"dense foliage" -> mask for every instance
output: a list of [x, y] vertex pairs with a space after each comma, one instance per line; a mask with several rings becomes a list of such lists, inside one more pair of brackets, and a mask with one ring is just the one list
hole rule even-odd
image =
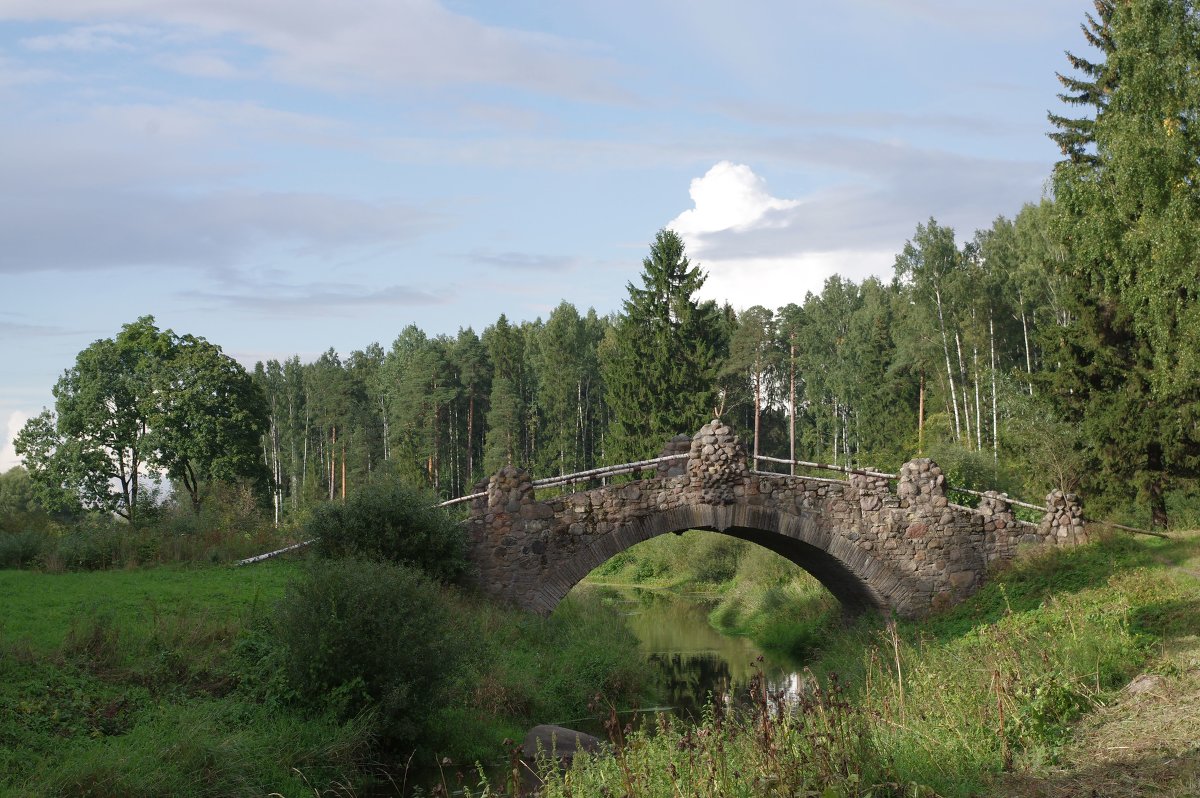
[[440, 509], [435, 508], [429, 495], [398, 484], [381, 482], [368, 486], [342, 502], [330, 502], [316, 506], [305, 525], [306, 535], [315, 540], [318, 552], [327, 558], [350, 557], [390, 561], [416, 567], [442, 580], [452, 580], [465, 569], [465, 534], [462, 526]]
[[366, 713], [376, 714], [375, 726], [388, 749], [411, 749], [421, 738], [432, 715], [429, 707], [443, 703], [451, 674], [459, 668], [465, 641], [454, 638], [449, 613], [435, 582], [414, 568], [346, 558], [314, 563], [301, 578], [289, 586], [271, 627], [278, 644], [270, 663], [282, 669], [287, 689], [309, 706], [333, 710], [340, 721]]
[[195, 513], [213, 484], [245, 480], [265, 486], [267, 474], [259, 454], [260, 437], [266, 429], [266, 408], [260, 389], [239, 364], [205, 339], [159, 330], [149, 315], [123, 327], [115, 338], [98, 340], [82, 351], [54, 387], [55, 411], [46, 410], [28, 422], [15, 439], [15, 450], [23, 456], [41, 505], [50, 510], [80, 507], [113, 513], [134, 521], [145, 499], [147, 476], [166, 474], [189, 497]]

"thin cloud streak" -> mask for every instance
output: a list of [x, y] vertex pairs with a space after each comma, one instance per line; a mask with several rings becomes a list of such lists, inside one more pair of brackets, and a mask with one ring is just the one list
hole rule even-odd
[[444, 305], [452, 301], [452, 289], [433, 291], [418, 289], [403, 285], [394, 285], [376, 289], [337, 283], [313, 283], [300, 286], [278, 285], [262, 285], [253, 291], [231, 292], [220, 292], [197, 290], [179, 292], [178, 296], [186, 300], [206, 303], [232, 310], [247, 311], [260, 315], [311, 319], [324, 316], [349, 316], [365, 308], [421, 307]]
[[[277, 80], [327, 89], [361, 91], [364, 87], [437, 86], [460, 84], [499, 85], [592, 102], [621, 103], [630, 101], [630, 94], [617, 86], [613, 76], [621, 70], [602, 48], [585, 40], [481, 23], [431, 0], [372, 0], [351, 4], [332, 4], [311, 0], [262, 0], [252, 3], [214, 4], [205, 0], [180, 0], [167, 4], [152, 0], [9, 0], [0, 19], [52, 19], [66, 24], [115, 18], [134, 20], [143, 25], [236, 37], [266, 53], [265, 66]], [[41, 36], [35, 44], [45, 49], [56, 47], [118, 46], [122, 40], [96, 31], [106, 25], [75, 27], [61, 34]]]

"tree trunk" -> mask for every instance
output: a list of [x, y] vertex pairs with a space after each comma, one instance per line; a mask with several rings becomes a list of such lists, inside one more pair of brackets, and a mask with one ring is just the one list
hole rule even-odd
[[994, 321], [989, 309], [989, 333], [992, 415], [993, 425], [992, 429], [993, 443], [994, 466], [998, 469], [998, 417], [996, 375], [996, 366]]
[[466, 458], [467, 484], [473, 486], [474, 482], [473, 455], [473, 445], [474, 439], [473, 435], [474, 417], [474, 395], [472, 391], [468, 397], [467, 437]]
[[761, 407], [761, 375], [756, 375], [754, 384], [755, 388], [754, 407], [754, 417], [753, 468], [758, 468], [759, 442]]
[[925, 412], [925, 372], [923, 368], [919, 371], [919, 397], [918, 420], [918, 454], [923, 456], [923, 443]]
[[1155, 442], [1148, 445], [1147, 454], [1147, 468], [1146, 491], [1151, 511], [1151, 529], [1161, 528], [1165, 530], [1169, 528], [1167, 510], [1165, 498], [1166, 488], [1166, 477], [1164, 468], [1162, 446]]
[[935, 287], [935, 295], [939, 328], [943, 343], [944, 357], [950, 392], [950, 403], [953, 408], [956, 440], [961, 436], [960, 418], [954, 379], [948, 349], [948, 337], [945, 329], [940, 289]]
[[960, 333], [956, 329], [955, 334], [957, 356], [960, 373], [960, 379], [964, 418], [964, 423], [966, 435], [967, 448], [969, 448], [972, 438], [970, 407], [970, 403], [967, 388], [967, 384], [965, 364], [963, 359]]
[[335, 497], [336, 477], [336, 460], [337, 430], [336, 425], [332, 427], [332, 437], [329, 456], [329, 477], [328, 498], [331, 502]]
[[306, 407], [306, 415], [305, 419], [302, 463], [301, 480], [301, 492], [305, 490], [307, 479], [307, 464], [309, 444], [309, 426], [310, 416], [308, 407]]
[[980, 397], [980, 383], [978, 361], [978, 347], [973, 345], [973, 359], [975, 406], [976, 432], [976, 450], [982, 452], [982, 421]]
[[838, 436], [840, 425], [837, 400], [835, 399], [833, 403], [833, 414], [832, 418], [833, 430], [833, 446], [832, 465], [838, 465], [838, 444], [839, 440]]
[[1031, 376], [1032, 376], [1031, 355], [1029, 340], [1028, 326], [1022, 292], [1018, 291], [1018, 299], [1021, 309], [1020, 315], [1023, 333], [1025, 356], [1027, 372], [1027, 379], [1029, 395], [1033, 397], [1034, 391]]
[[790, 344], [789, 367], [789, 457], [793, 462], [789, 467], [791, 475], [795, 475], [795, 463], [796, 458], [795, 445], [795, 414], [796, 410], [795, 397], [795, 345], [793, 336]]

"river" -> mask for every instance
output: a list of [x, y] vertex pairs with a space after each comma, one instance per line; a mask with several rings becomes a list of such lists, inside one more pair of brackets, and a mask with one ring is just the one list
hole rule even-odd
[[[654, 716], [665, 711], [683, 719], [697, 720], [712, 695], [738, 706], [748, 703], [750, 682], [760, 669], [771, 692], [793, 695], [798, 688], [800, 665], [760, 651], [748, 638], [721, 634], [709, 624], [708, 615], [715, 601], [710, 596], [581, 583], [575, 590], [589, 594], [615, 609], [639, 641], [640, 648], [660, 678], [660, 706], [621, 712], [621, 722], [636, 725], [653, 720]], [[601, 717], [549, 719], [545, 721], [602, 737], [606, 736]], [[484, 764], [484, 770], [495, 783], [503, 783], [508, 767], [503, 760]], [[430, 789], [442, 778], [436, 770], [414, 772], [415, 783]], [[394, 788], [382, 784], [378, 792], [368, 789], [363, 795], [395, 796]]]
[[761, 651], [748, 638], [724, 635], [710, 625], [707, 617], [715, 601], [709, 596], [594, 585], [584, 585], [576, 588], [598, 596], [617, 610], [638, 639], [641, 649], [662, 680], [663, 711], [669, 711], [682, 718], [696, 719], [712, 695], [726, 696], [735, 703], [745, 703], [751, 680], [760, 669], [771, 691], [794, 694], [798, 686], [801, 665]]

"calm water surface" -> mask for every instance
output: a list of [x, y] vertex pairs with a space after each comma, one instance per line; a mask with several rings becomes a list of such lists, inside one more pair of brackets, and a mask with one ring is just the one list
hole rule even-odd
[[798, 688], [800, 664], [765, 654], [747, 638], [723, 635], [709, 625], [708, 616], [715, 602], [708, 596], [680, 595], [659, 591], [593, 586], [576, 588], [599, 596], [618, 611], [637, 638], [646, 657], [660, 675], [663, 685], [663, 704], [677, 716], [696, 719], [712, 695], [726, 696], [736, 703], [746, 703], [751, 680], [760, 669], [772, 692], [782, 691], [793, 695]]

